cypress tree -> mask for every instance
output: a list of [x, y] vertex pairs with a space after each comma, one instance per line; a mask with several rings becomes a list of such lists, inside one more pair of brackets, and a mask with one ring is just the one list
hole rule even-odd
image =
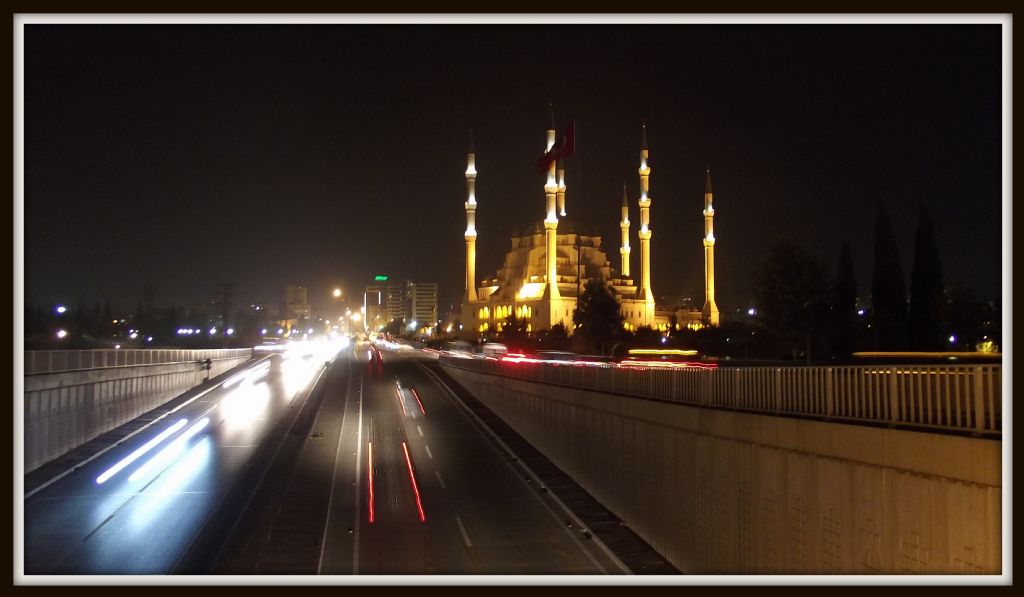
[[911, 345], [916, 350], [936, 351], [944, 349], [943, 316], [944, 290], [942, 276], [942, 269], [934, 236], [933, 226], [923, 201], [920, 205], [919, 223], [916, 230], [914, 264], [911, 279], [911, 297], [909, 317]]
[[905, 284], [897, 246], [885, 207], [881, 205], [876, 220], [872, 285], [873, 328], [877, 349], [887, 351], [907, 349], [907, 310]]

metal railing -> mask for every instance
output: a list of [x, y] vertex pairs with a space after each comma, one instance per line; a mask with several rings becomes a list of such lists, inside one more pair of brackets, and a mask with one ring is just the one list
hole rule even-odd
[[28, 375], [143, 365], [156, 365], [194, 362], [208, 359], [212, 360], [246, 358], [252, 355], [252, 349], [218, 349], [196, 350], [174, 349], [117, 349], [24, 351], [24, 374]]
[[508, 362], [491, 359], [442, 357], [440, 362], [445, 366], [488, 374], [611, 393], [703, 406], [854, 422], [882, 423], [894, 426], [963, 431], [986, 435], [1001, 435], [1001, 365], [863, 365], [851, 366], [719, 368], [658, 368], [633, 364], [625, 366], [538, 362]]

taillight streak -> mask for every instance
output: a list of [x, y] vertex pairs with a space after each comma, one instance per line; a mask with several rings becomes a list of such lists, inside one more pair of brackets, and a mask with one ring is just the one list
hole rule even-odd
[[411, 389], [411, 391], [415, 398], [420, 408], [421, 412], [421, 413], [425, 415], [425, 410], [421, 401], [415, 389]]
[[374, 500], [373, 460], [372, 442], [368, 442], [368, 468], [369, 516], [369, 523], [373, 523], [375, 519]]
[[410, 478], [416, 501], [419, 517], [421, 522], [425, 522], [425, 516], [421, 501], [420, 495], [413, 470], [406, 442], [402, 442], [403, 451], [405, 457]]

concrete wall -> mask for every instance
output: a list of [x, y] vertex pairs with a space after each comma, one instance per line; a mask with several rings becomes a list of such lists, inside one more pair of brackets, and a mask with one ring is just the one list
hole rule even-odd
[[491, 375], [445, 366], [445, 370], [685, 573], [854, 573], [1001, 573], [1001, 441], [693, 407]]
[[[207, 379], [207, 371], [194, 361], [183, 362], [99, 368], [28, 375], [24, 376], [24, 443], [25, 473], [29, 472], [104, 433], [178, 396]], [[251, 358], [251, 351], [223, 350], [186, 351], [190, 353], [209, 353], [213, 364], [208, 376], [214, 377], [235, 367]], [[222, 359], [218, 355], [230, 355]]]

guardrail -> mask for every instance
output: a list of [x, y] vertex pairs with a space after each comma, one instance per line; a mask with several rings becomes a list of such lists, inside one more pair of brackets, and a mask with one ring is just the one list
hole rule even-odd
[[881, 423], [904, 427], [965, 431], [983, 435], [1001, 435], [1001, 365], [883, 365], [819, 367], [687, 368], [644, 367], [641, 363], [625, 366], [547, 362], [512, 362], [488, 359], [441, 356], [441, 365], [482, 373], [610, 393], [677, 402], [683, 404], [855, 422]]
[[81, 350], [24, 351], [24, 374], [29, 375], [95, 369], [144, 365], [183, 363], [200, 361], [208, 358], [212, 360], [245, 358], [251, 356], [252, 349], [208, 349], [198, 350], [176, 349], [105, 349]]

